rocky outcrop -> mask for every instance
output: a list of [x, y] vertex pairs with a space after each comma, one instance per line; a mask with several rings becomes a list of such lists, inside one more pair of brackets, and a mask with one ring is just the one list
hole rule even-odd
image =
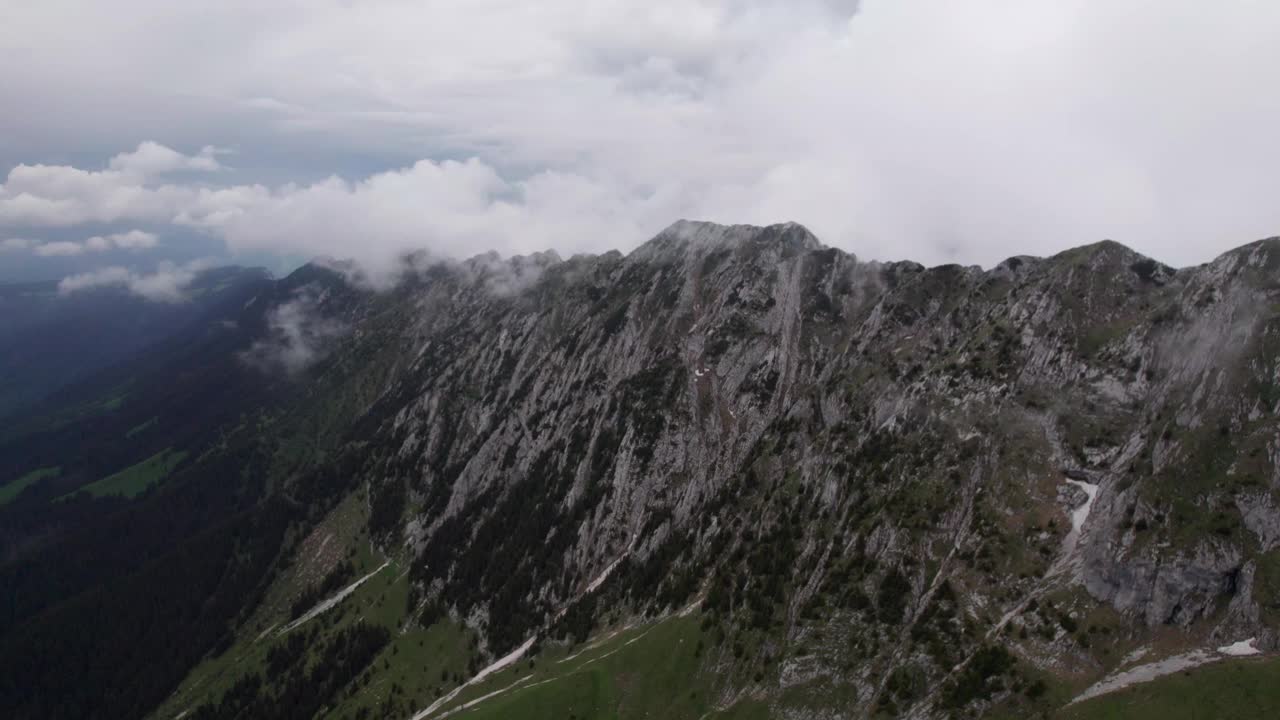
[[1243, 494], [1236, 497], [1235, 501], [1243, 523], [1248, 530], [1256, 536], [1261, 551], [1268, 552], [1280, 545], [1280, 507], [1276, 506], [1270, 493], [1260, 493], [1258, 494]]
[[1145, 557], [1110, 561], [1104, 559], [1084, 564], [1084, 586], [1094, 597], [1153, 626], [1163, 624], [1187, 627], [1231, 602], [1241, 588], [1241, 559], [1238, 552], [1217, 552], [1206, 546], [1201, 546], [1194, 553], [1166, 558]]

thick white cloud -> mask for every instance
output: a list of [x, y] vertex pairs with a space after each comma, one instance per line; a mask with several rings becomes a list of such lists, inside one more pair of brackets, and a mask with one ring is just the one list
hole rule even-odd
[[146, 175], [112, 169], [97, 171], [59, 165], [18, 165], [11, 170], [0, 190], [0, 225], [63, 227], [91, 223], [110, 223], [125, 220], [164, 222], [171, 221], [175, 213], [192, 203], [198, 192], [194, 185], [150, 184]]
[[297, 183], [230, 172], [178, 175], [221, 168], [212, 147], [187, 155], [147, 142], [96, 169], [36, 164], [14, 167], [0, 192], [0, 232], [92, 222], [177, 223], [223, 236], [232, 249], [351, 256], [378, 267], [404, 248], [425, 246], [445, 254], [629, 248], [681, 216], [736, 222], [803, 221], [826, 241], [868, 257], [991, 263], [1016, 253], [1044, 254], [1110, 236], [1176, 265], [1202, 261], [1229, 247], [1280, 232], [1276, 169], [1280, 164], [1280, 4], [1242, 0], [1052, 0], [868, 0], [862, 3], [833, 0], [549, 0], [534, 5], [506, 0], [391, 2], [194, 0], [188, 3], [136, 0], [105, 4], [50, 0], [13, 9], [0, 32], [0, 91], [24, 112], [0, 117], [0, 132], [18, 146], [70, 145], [87, 136], [114, 143], [101, 157], [150, 137], [176, 147], [235, 146], [240, 166], [262, 156], [298, 164]]
[[68, 276], [59, 282], [58, 289], [61, 294], [69, 294], [97, 288], [112, 287], [121, 288], [150, 301], [174, 303], [188, 300], [186, 290], [202, 271], [216, 264], [208, 260], [197, 260], [180, 265], [163, 261], [154, 272], [139, 272], [120, 266], [108, 266], [89, 272]]
[[143, 141], [134, 151], [117, 155], [111, 159], [109, 166], [111, 170], [138, 177], [148, 177], [178, 171], [193, 171], [210, 172], [220, 170], [221, 166], [215, 157], [220, 151], [212, 146], [205, 146], [196, 156], [187, 156], [161, 144], [151, 141]]
[[221, 235], [233, 251], [273, 250], [295, 254], [356, 258], [376, 277], [386, 278], [401, 254], [426, 247], [443, 256], [466, 257], [494, 249], [506, 255], [550, 247], [569, 252], [605, 249], [621, 239], [632, 243], [673, 217], [674, 207], [659, 201], [656, 211], [645, 206], [652, 202], [634, 191], [576, 175], [547, 172], [516, 182], [505, 180], [494, 168], [474, 158], [465, 162], [421, 161], [408, 168], [376, 174], [353, 184], [335, 177], [305, 186], [290, 185], [272, 190], [256, 187], [229, 188], [216, 197], [207, 196], [196, 217], [184, 221]]

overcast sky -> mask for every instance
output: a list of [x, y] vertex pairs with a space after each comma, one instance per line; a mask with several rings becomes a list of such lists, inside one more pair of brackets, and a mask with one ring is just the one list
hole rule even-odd
[[204, 256], [285, 263], [320, 255], [351, 257], [377, 270], [404, 250], [427, 247], [443, 255], [629, 250], [680, 217], [757, 224], [794, 220], [809, 226], [824, 242], [868, 258], [991, 264], [1013, 254], [1045, 254], [1110, 237], [1176, 266], [1204, 262], [1228, 248], [1280, 233], [1280, 6], [1275, 0], [729, 0], [718, 2], [687, 0], [411, 0], [112, 0], [0, 0], [0, 179], [0, 278], [189, 262]]

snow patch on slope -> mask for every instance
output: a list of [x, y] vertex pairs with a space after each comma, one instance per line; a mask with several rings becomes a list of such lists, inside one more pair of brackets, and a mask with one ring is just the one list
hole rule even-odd
[[1173, 656], [1157, 662], [1139, 666], [1109, 677], [1090, 687], [1071, 701], [1069, 705], [1073, 704], [1172, 674], [1217, 660], [1218, 656], [1206, 650], [1198, 650], [1189, 653]]
[[1083, 490], [1087, 496], [1087, 500], [1071, 513], [1072, 528], [1065, 541], [1072, 550], [1078, 541], [1083, 527], [1089, 516], [1093, 505], [1097, 497], [1099, 485], [1076, 480], [1068, 479], [1067, 482]]
[[1224, 657], [1245, 657], [1262, 654], [1255, 646], [1256, 638], [1249, 638], [1235, 643], [1217, 648], [1216, 652], [1207, 650], [1198, 650], [1170, 657], [1157, 662], [1139, 666], [1113, 675], [1092, 686], [1068, 703], [1073, 704], [1185, 670], [1224, 659]]
[[1121, 661], [1120, 666], [1122, 667], [1136, 663], [1151, 652], [1151, 648], [1148, 646], [1144, 646], [1138, 648], [1131, 652]]
[[1218, 652], [1228, 656], [1248, 656], [1257, 655], [1261, 653], [1254, 645], [1256, 638], [1249, 638], [1229, 645], [1218, 648]]
[[412, 720], [422, 720], [430, 716], [437, 710], [450, 701], [466, 688], [479, 683], [489, 676], [519, 661], [532, 646], [536, 640], [536, 635], [526, 640], [522, 645], [483, 669], [472, 678], [449, 693], [438, 699], [425, 709], [413, 716]]
[[632, 553], [639, 539], [638, 535], [633, 535], [627, 547], [620, 555], [604, 568], [602, 572], [587, 585], [583, 592], [579, 595], [577, 599], [581, 598], [596, 591], [609, 577], [619, 564]]
[[441, 720], [465, 711], [477, 705], [509, 691], [529, 681], [532, 676], [525, 676], [504, 687], [467, 702], [455, 708], [444, 713], [439, 716]]
[[331, 609], [351, 594], [369, 579], [380, 572], [390, 564], [390, 560], [387, 560], [379, 567], [367, 575], [357, 580], [331, 597], [321, 602], [306, 613], [280, 630], [278, 634], [283, 635], [298, 627], [321, 614]]
[[601, 573], [587, 585], [583, 594], [590, 594], [599, 588], [610, 575], [620, 562], [629, 554], [625, 553], [605, 567]]
[[517, 662], [532, 646], [536, 639], [536, 635], [529, 638], [519, 647], [512, 651], [507, 655], [480, 671], [469, 683], [479, 682], [488, 676], [505, 668]]
[[1099, 491], [1099, 485], [1067, 478], [1066, 482], [1082, 490], [1086, 496], [1086, 500], [1070, 512], [1071, 528], [1063, 541], [1061, 555], [1048, 574], [1052, 576], [1078, 565], [1078, 558], [1076, 552], [1085, 525], [1089, 518]]

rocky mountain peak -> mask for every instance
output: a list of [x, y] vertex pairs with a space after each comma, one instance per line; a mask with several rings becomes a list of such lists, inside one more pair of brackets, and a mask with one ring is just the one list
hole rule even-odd
[[661, 253], [680, 248], [698, 252], [727, 248], [773, 248], [788, 255], [798, 252], [822, 249], [823, 245], [806, 227], [794, 222], [790, 222], [765, 226], [743, 225], [725, 225], [711, 222], [686, 220], [682, 219], [674, 223], [637, 250], [642, 258], [652, 253]]

